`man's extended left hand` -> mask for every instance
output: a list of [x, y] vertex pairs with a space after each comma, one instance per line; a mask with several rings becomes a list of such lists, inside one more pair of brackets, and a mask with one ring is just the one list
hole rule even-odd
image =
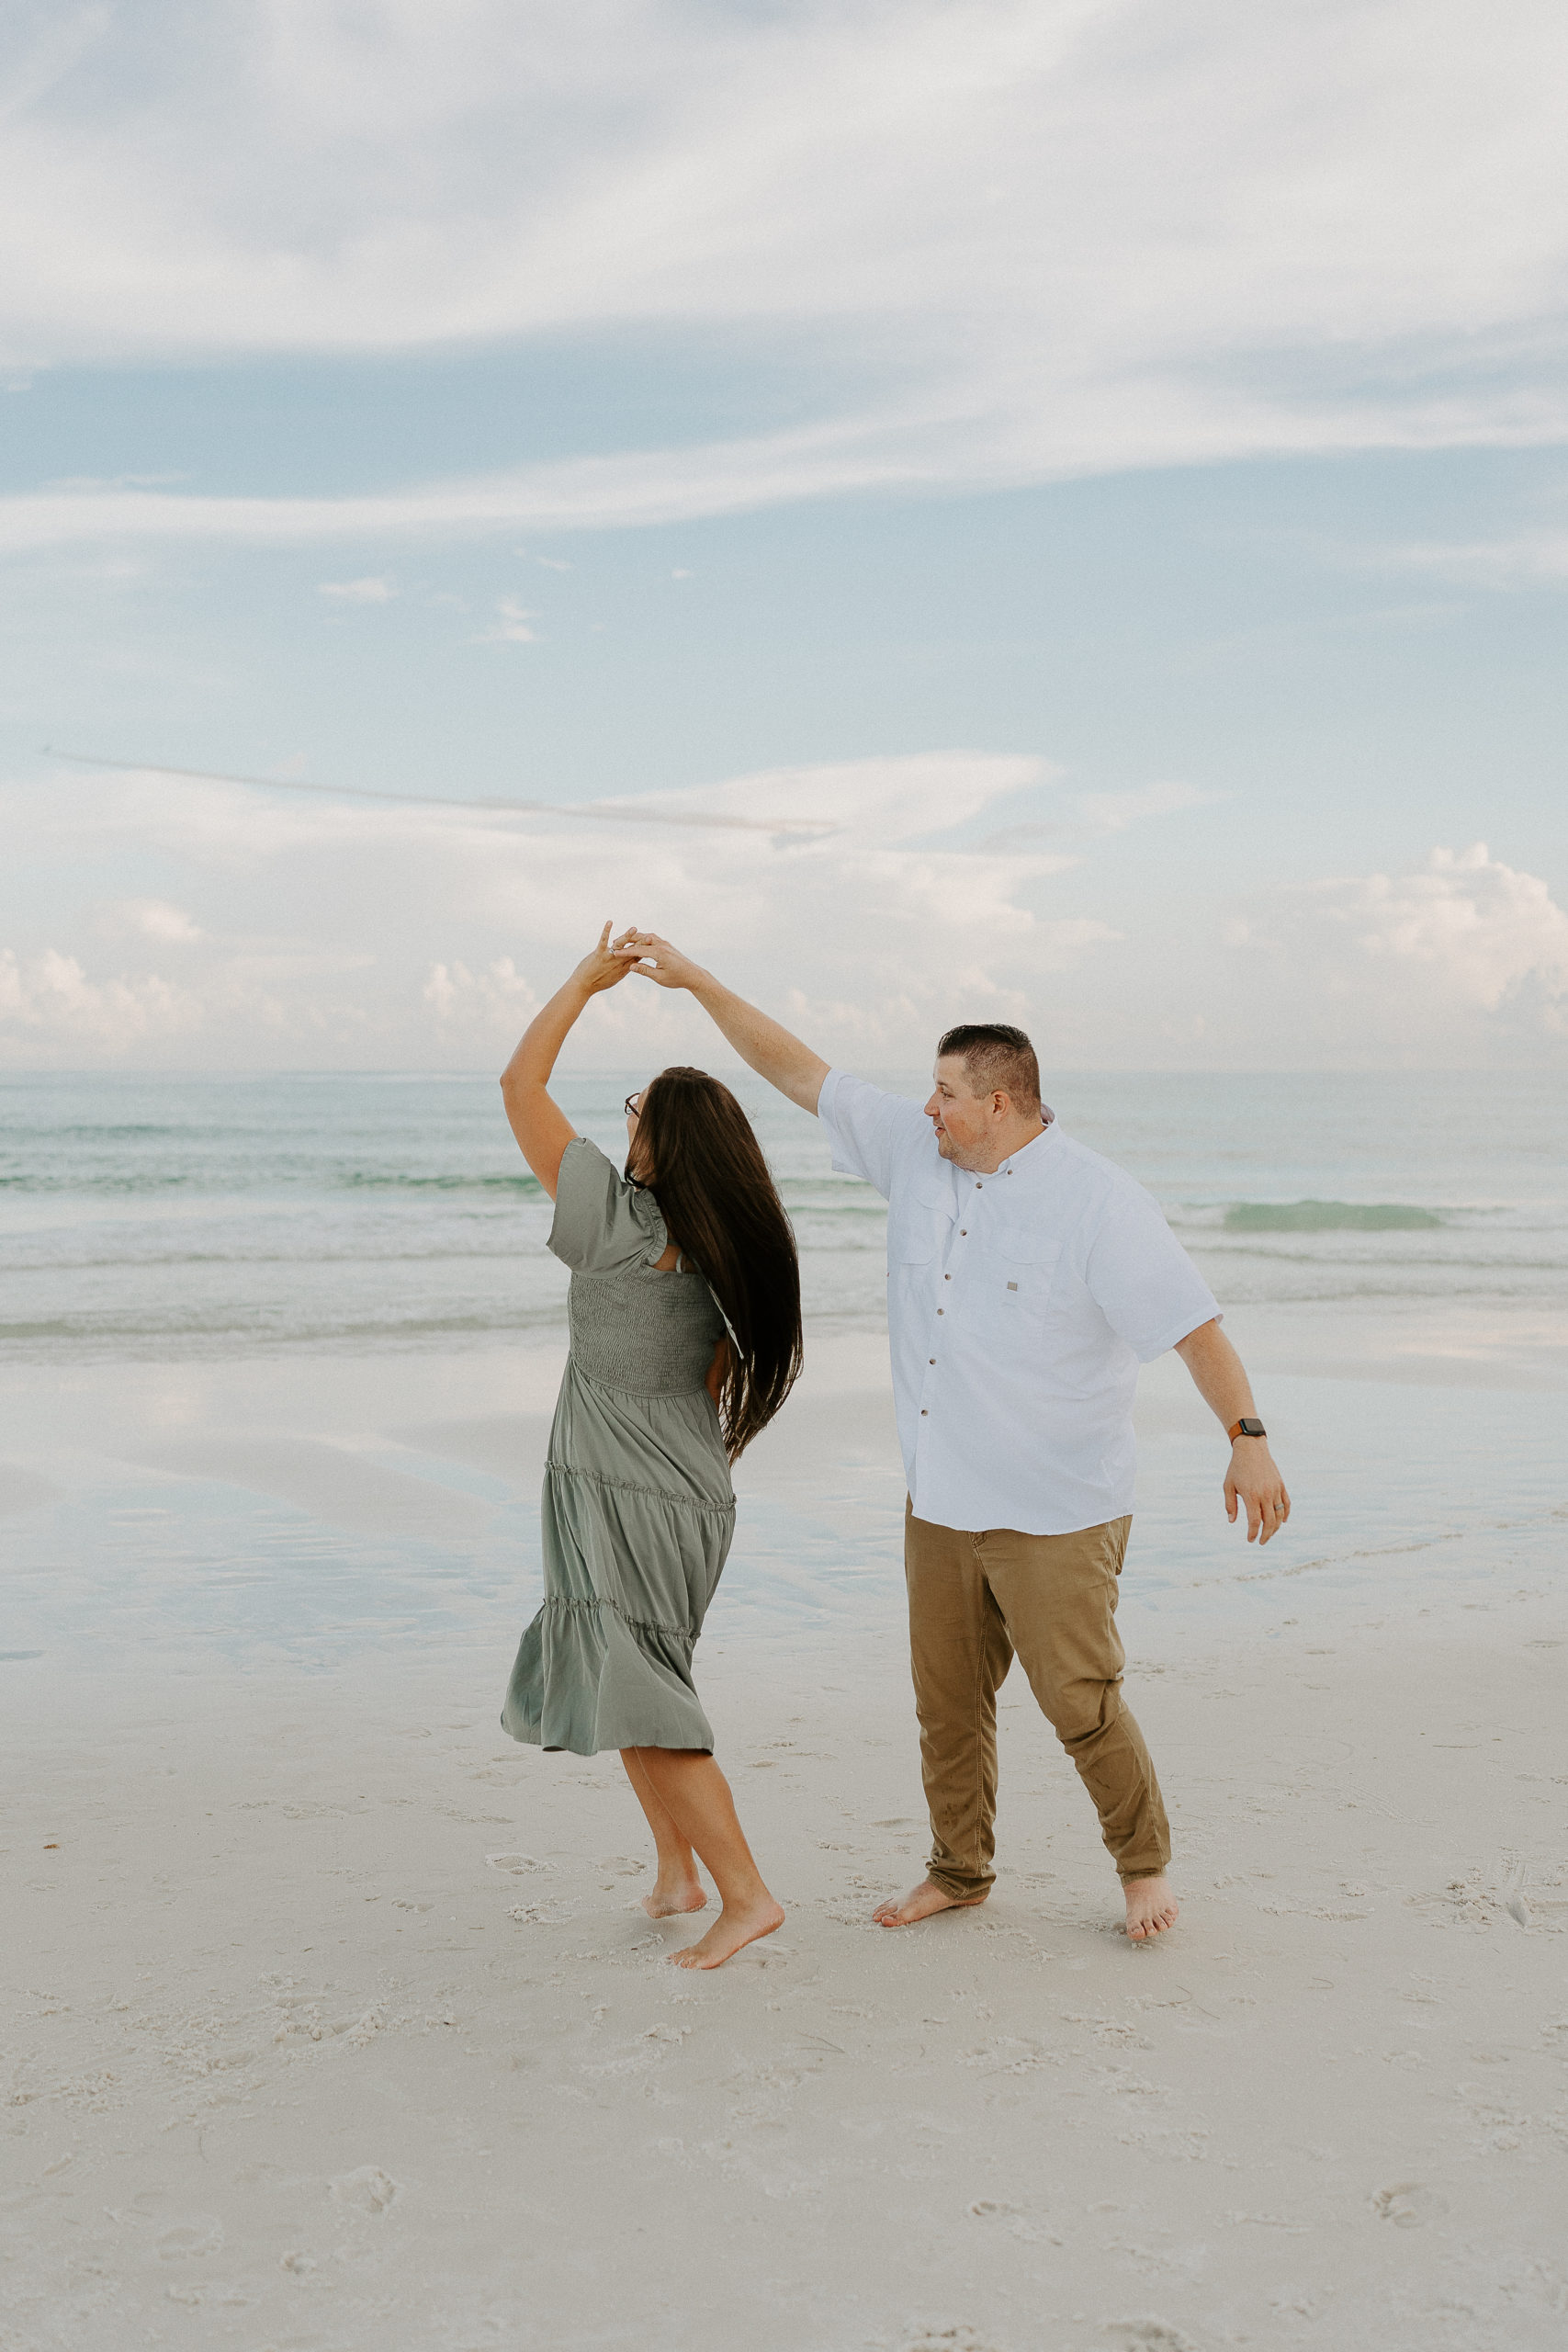
[[1235, 1524], [1239, 1505], [1246, 1505], [1247, 1541], [1266, 1544], [1290, 1518], [1291, 1502], [1281, 1476], [1263, 1439], [1241, 1437], [1235, 1441], [1224, 1488], [1227, 1518]]

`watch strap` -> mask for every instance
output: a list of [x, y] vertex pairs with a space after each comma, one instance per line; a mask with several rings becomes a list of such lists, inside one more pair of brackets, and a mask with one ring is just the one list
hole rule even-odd
[[1265, 1438], [1267, 1433], [1261, 1421], [1254, 1418], [1244, 1417], [1230, 1426], [1227, 1435], [1233, 1442], [1240, 1436]]

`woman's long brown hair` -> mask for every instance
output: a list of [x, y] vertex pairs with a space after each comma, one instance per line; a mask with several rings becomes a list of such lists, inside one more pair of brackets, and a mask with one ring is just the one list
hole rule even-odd
[[794, 1233], [754, 1132], [738, 1100], [719, 1080], [695, 1068], [677, 1067], [661, 1071], [643, 1089], [627, 1178], [650, 1186], [672, 1238], [708, 1283], [732, 1329], [717, 1408], [728, 1457], [733, 1463], [781, 1408], [803, 1364], [799, 1272]]

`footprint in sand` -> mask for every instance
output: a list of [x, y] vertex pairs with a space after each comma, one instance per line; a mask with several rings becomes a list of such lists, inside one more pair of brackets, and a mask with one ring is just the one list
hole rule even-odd
[[1532, 1914], [1525, 1894], [1526, 1864], [1517, 1855], [1507, 1855], [1503, 1858], [1503, 1908], [1517, 1926], [1528, 1928], [1533, 1924]]
[[1198, 2347], [1186, 2333], [1172, 2324], [1155, 2315], [1140, 2319], [1104, 2323], [1104, 2332], [1120, 2339], [1125, 2346], [1147, 2347], [1147, 2352], [1198, 2352]]
[[989, 2339], [983, 2338], [968, 2326], [961, 2324], [950, 2326], [936, 2325], [918, 2327], [899, 2339], [898, 2352], [1000, 2352]]
[[1018, 2206], [998, 2200], [976, 2199], [967, 2209], [971, 2215], [981, 2221], [1004, 2225], [1010, 2236], [1029, 2244], [1051, 2243], [1060, 2245], [1062, 2240], [1043, 2229]]
[[519, 1874], [545, 1870], [548, 1865], [522, 1852], [499, 1852], [486, 1855], [488, 1866], [498, 1871], [513, 1874]]
[[1418, 2228], [1439, 2217], [1448, 2211], [1446, 2200], [1435, 2191], [1420, 2183], [1395, 2184], [1374, 2193], [1371, 2201], [1373, 2211], [1381, 2219], [1404, 2229]]
[[895, 1831], [914, 1829], [918, 1825], [914, 1817], [892, 1817], [874, 1821], [872, 1826], [883, 1830]]
[[204, 2217], [187, 2223], [175, 2226], [164, 2232], [156, 2242], [159, 2257], [164, 2261], [180, 2260], [200, 2256], [219, 2250], [224, 2243], [224, 2234], [221, 2225], [216, 2219]]
[[332, 2196], [340, 2202], [367, 2215], [379, 2215], [385, 2212], [401, 2192], [401, 2187], [378, 2165], [365, 2165], [331, 2180], [329, 2185]]

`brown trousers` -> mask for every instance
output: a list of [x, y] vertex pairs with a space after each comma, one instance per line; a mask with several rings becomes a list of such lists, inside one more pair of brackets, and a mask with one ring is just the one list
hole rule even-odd
[[984, 1894], [992, 1884], [997, 1788], [996, 1695], [1017, 1655], [1038, 1701], [1099, 1810], [1103, 1840], [1123, 1879], [1157, 1874], [1170, 1859], [1168, 1826], [1152, 1762], [1139, 1728], [1120, 1697], [1124, 1652], [1113, 1621], [1130, 1518], [1065, 1535], [1032, 1535], [1004, 1529], [967, 1533], [919, 1520], [906, 1507], [906, 1555], [912, 1660], [925, 1792], [933, 1830], [930, 1878], [958, 1899]]

